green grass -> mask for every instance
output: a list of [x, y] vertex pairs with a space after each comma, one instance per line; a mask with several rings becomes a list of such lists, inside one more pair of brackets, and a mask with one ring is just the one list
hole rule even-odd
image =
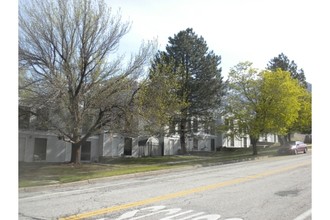
[[[103, 158], [100, 163], [84, 163], [80, 165], [76, 165], [65, 163], [25, 163], [23, 162], [19, 164], [19, 187], [41, 186], [44, 185], [58, 184], [98, 178], [115, 176], [136, 173], [161, 170], [187, 166], [199, 165], [204, 166], [212, 164], [224, 163], [232, 161], [243, 160], [253, 160], [256, 156], [252, 156], [251, 149], [242, 148], [240, 149], [225, 150], [218, 152], [193, 152], [188, 155], [165, 156], [159, 157], [126, 158]], [[258, 156], [275, 156], [278, 147], [269, 147], [267, 148], [260, 148]]]
[[165, 166], [156, 164], [154, 165], [120, 165], [92, 164], [88, 164], [74, 165], [70, 164], [28, 163], [19, 163], [19, 187], [37, 186], [72, 182], [91, 179], [97, 178], [108, 177], [127, 174], [159, 170], [163, 169], [170, 168]]

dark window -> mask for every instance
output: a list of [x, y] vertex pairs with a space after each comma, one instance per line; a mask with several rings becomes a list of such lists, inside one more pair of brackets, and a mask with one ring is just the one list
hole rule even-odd
[[81, 147], [81, 160], [86, 161], [90, 161], [91, 157], [91, 142], [89, 141], [87, 141], [83, 143]]
[[47, 144], [47, 139], [45, 138], [35, 138], [34, 152], [33, 159], [35, 161], [42, 161], [46, 160]]

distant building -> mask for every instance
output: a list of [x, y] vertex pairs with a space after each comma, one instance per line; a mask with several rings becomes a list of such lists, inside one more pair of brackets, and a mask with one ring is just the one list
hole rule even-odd
[[[168, 128], [168, 133], [161, 137], [141, 135], [132, 136], [125, 134], [105, 132], [92, 136], [82, 145], [81, 152], [81, 161], [88, 161], [93, 162], [98, 161], [102, 158], [127, 156], [132, 157], [173, 155], [181, 154], [180, 137], [177, 131], [169, 132], [170, 128]], [[54, 133], [48, 130], [46, 126], [35, 116], [29, 113], [28, 108], [20, 107], [19, 116], [19, 161], [32, 162], [36, 161], [55, 162], [69, 162], [71, 158], [71, 144], [63, 140]], [[224, 117], [221, 117], [205, 124], [202, 120], [195, 118], [188, 122], [191, 129], [186, 138], [186, 146], [188, 152], [195, 151], [208, 151], [210, 152], [219, 150], [223, 147], [232, 148], [244, 148], [250, 146], [250, 139], [248, 135], [243, 134], [239, 137], [230, 135], [230, 131], [222, 132], [214, 128], [225, 123]], [[276, 142], [276, 136], [272, 135], [265, 135], [260, 141]]]

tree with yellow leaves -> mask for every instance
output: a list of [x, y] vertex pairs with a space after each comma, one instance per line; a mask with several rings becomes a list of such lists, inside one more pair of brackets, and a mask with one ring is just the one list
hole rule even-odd
[[299, 113], [303, 108], [301, 101], [305, 94], [304, 89], [297, 80], [292, 78], [289, 72], [278, 69], [274, 71], [267, 70], [263, 71], [259, 71], [252, 67], [252, 62], [242, 62], [232, 68], [229, 74], [229, 92], [227, 98], [227, 114], [231, 117], [237, 120], [237, 125], [239, 129], [234, 130], [231, 132], [243, 132], [250, 136], [251, 142], [253, 149], [253, 154], [257, 155], [257, 149], [256, 145], [260, 136], [267, 133], [286, 134], [288, 130], [298, 121]]

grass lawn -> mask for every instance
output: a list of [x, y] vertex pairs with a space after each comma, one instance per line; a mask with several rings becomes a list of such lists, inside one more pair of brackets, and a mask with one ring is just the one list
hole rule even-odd
[[[252, 160], [256, 158], [252, 154], [252, 149], [243, 148], [237, 149], [218, 151], [220, 152], [193, 152], [188, 155], [165, 156], [159, 157], [125, 158], [110, 158], [104, 159], [99, 163], [83, 163], [79, 165], [75, 165], [66, 163], [47, 163], [39, 162], [29, 163], [23, 162], [19, 163], [19, 187], [23, 187], [38, 186], [65, 183], [83, 180], [129, 174], [149, 171], [153, 171], [188, 166], [199, 165], [203, 166], [239, 160]], [[260, 147], [258, 156], [272, 156], [276, 155], [278, 147], [268, 147], [266, 148]]]

